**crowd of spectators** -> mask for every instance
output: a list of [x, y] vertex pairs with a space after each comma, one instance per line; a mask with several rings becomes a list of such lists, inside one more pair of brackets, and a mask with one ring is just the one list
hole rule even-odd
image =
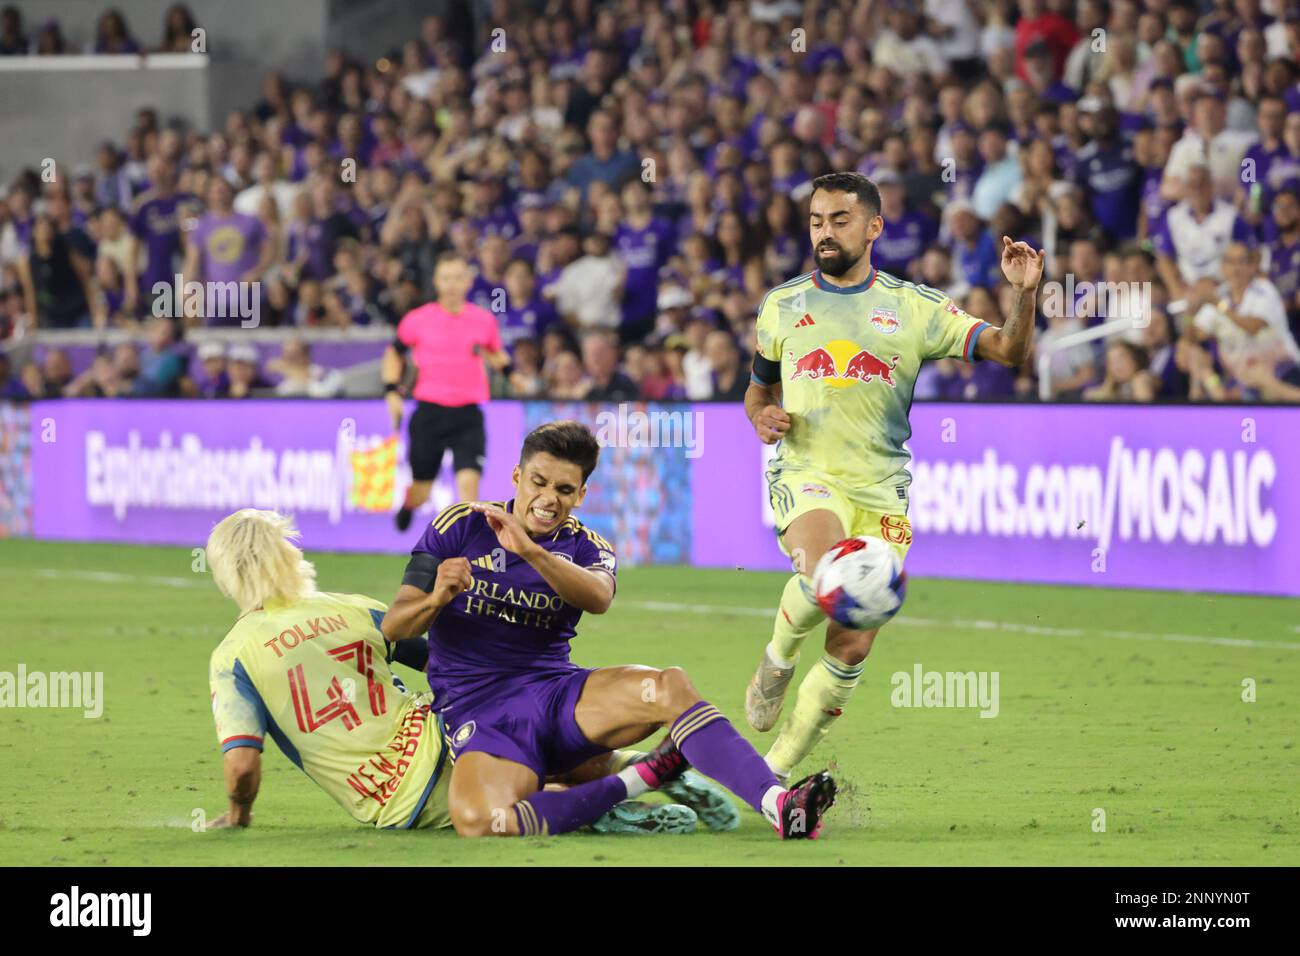
[[[518, 397], [731, 400], [744, 395], [757, 306], [766, 290], [812, 268], [805, 217], [812, 179], [829, 170], [858, 169], [879, 184], [885, 225], [872, 261], [893, 275], [947, 291], [969, 312], [1000, 325], [1007, 301], [996, 251], [1004, 234], [1047, 250], [1047, 280], [1074, 290], [1063, 308], [1043, 309], [1037, 341], [1053, 399], [1294, 401], [1300, 387], [1300, 3], [1295, 0], [640, 0], [475, 4], [473, 22], [427, 17], [420, 34], [373, 64], [334, 52], [317, 84], [266, 73], [260, 100], [205, 131], [139, 109], [122, 136], [52, 183], [28, 171], [9, 183], [0, 206], [0, 340], [47, 328], [140, 328], [148, 348], [132, 359], [122, 346], [75, 380], [54, 368], [0, 369], [0, 394], [120, 394], [165, 378], [162, 394], [226, 394], [196, 368], [174, 370], [164, 336], [240, 320], [192, 303], [168, 333], [148, 320], [156, 282], [259, 283], [260, 325], [296, 328], [304, 350], [312, 328], [391, 324], [429, 297], [437, 255], [455, 249], [476, 267], [472, 300], [497, 314], [514, 369], [493, 390]], [[927, 367], [917, 385], [918, 399], [1035, 398], [1040, 388], [1037, 355], [1016, 371], [946, 360]], [[60, 52], [59, 25], [50, 21], [30, 35], [13, 7], [0, 12], [0, 54]], [[94, 51], [132, 53], [143, 48], [118, 12], [102, 16]], [[180, 4], [167, 13], [162, 48], [178, 47], [196, 19]], [[1069, 334], [1124, 318], [1127, 327], [1085, 344], [1045, 349]], [[1142, 312], [1089, 290], [1108, 284], [1146, 290]], [[307, 394], [330, 393], [327, 373], [286, 375]], [[244, 387], [235, 348], [222, 359], [230, 395]], [[285, 366], [310, 368], [310, 357], [294, 353]]]

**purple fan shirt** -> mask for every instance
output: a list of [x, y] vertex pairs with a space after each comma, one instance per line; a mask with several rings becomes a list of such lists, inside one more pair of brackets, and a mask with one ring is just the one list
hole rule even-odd
[[925, 248], [937, 237], [938, 225], [931, 218], [915, 211], [905, 210], [901, 216], [886, 221], [880, 237], [873, 243], [871, 259], [875, 267], [900, 276], [905, 275], [908, 264], [923, 254]]
[[1093, 141], [1080, 151], [1074, 174], [1077, 182], [1089, 194], [1092, 213], [1109, 237], [1115, 240], [1127, 240], [1136, 236], [1142, 181], [1139, 167], [1134, 161], [1132, 148], [1124, 145], [1107, 146]]
[[1300, 239], [1288, 245], [1277, 235], [1274, 227], [1273, 237], [1269, 242], [1271, 257], [1269, 276], [1283, 299], [1289, 313], [1295, 314], [1296, 295], [1300, 288]]
[[637, 228], [625, 222], [619, 225], [614, 236], [614, 250], [627, 268], [623, 307], [624, 321], [638, 321], [654, 315], [656, 310], [658, 269], [667, 261], [673, 250], [673, 225], [666, 220], [654, 218], [645, 227]]
[[544, 299], [536, 296], [520, 307], [509, 305], [500, 318], [500, 334], [503, 343], [510, 352], [519, 340], [527, 338], [540, 339], [549, 327], [557, 321], [558, 317], [554, 307]]
[[1161, 196], [1160, 191], [1163, 174], [1163, 167], [1145, 169], [1143, 173], [1143, 181], [1141, 189], [1141, 206], [1147, 217], [1147, 235], [1151, 237], [1163, 230], [1164, 216], [1173, 203]]
[[256, 217], [233, 212], [224, 216], [210, 213], [200, 217], [191, 235], [190, 241], [198, 245], [202, 255], [202, 273], [205, 281], [223, 283], [239, 281], [257, 264], [266, 235], [265, 227]]
[[129, 225], [132, 232], [142, 243], [146, 251], [146, 263], [140, 278], [142, 289], [147, 292], [158, 282], [172, 283], [178, 268], [182, 248], [181, 241], [182, 219], [188, 207], [198, 201], [189, 194], [178, 193], [165, 197], [142, 198], [130, 218]]

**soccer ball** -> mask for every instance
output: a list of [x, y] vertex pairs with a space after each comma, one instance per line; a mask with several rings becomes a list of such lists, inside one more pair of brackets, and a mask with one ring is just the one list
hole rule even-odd
[[906, 587], [906, 576], [901, 560], [893, 548], [881, 539], [872, 537], [858, 537], [842, 540], [831, 547], [820, 559], [813, 573], [813, 584], [816, 602], [827, 616], [844, 626], [856, 630], [869, 630], [879, 627], [891, 619], [903, 605]]

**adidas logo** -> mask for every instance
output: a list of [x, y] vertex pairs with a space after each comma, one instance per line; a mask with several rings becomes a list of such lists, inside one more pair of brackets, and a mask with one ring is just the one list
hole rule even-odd
[[489, 554], [470, 559], [471, 565], [486, 570], [500, 573], [506, 571], [505, 551], [498, 547]]
[[795, 328], [816, 325], [810, 314], [805, 313], [804, 317], [796, 323]]

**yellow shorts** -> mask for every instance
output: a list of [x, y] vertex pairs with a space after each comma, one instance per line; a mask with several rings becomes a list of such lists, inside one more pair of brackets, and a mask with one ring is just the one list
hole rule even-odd
[[770, 499], [776, 519], [779, 544], [785, 554], [790, 554], [783, 536], [785, 531], [796, 518], [813, 510], [827, 510], [837, 515], [847, 537], [877, 537], [891, 545], [901, 560], [905, 559], [912, 540], [912, 528], [906, 516], [867, 509], [856, 503], [832, 482], [815, 472], [803, 470], [768, 470], [767, 476]]

